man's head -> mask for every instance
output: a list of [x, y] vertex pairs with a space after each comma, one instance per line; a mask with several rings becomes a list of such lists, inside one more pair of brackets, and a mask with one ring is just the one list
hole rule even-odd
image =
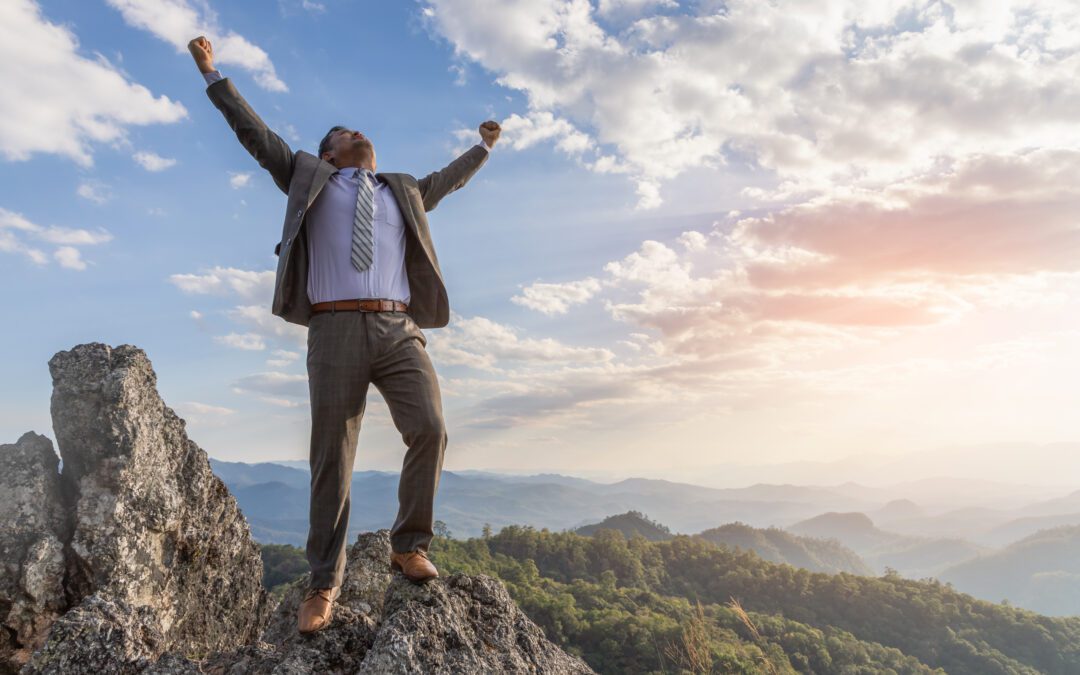
[[333, 164], [339, 168], [352, 166], [359, 167], [365, 167], [374, 172], [376, 163], [375, 152], [371, 141], [360, 132], [343, 126], [334, 126], [329, 130], [320, 143], [318, 150], [320, 158]]

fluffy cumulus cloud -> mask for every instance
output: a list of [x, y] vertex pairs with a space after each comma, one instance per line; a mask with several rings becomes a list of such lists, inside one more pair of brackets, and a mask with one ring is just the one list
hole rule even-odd
[[270, 91], [281, 92], [287, 91], [287, 86], [277, 75], [274, 65], [265, 51], [238, 33], [221, 27], [208, 3], [183, 0], [107, 0], [108, 4], [118, 10], [129, 25], [148, 31], [157, 37], [174, 46], [178, 53], [187, 54], [187, 44], [192, 38], [203, 35], [209, 39], [213, 46], [215, 64], [234, 66], [250, 72], [259, 86]]
[[1006, 153], [1029, 147], [1076, 144], [1080, 131], [1074, 120], [1080, 97], [1077, 73], [1080, 9], [1074, 2], [940, 0], [820, 0], [796, 4], [734, 0], [685, 3], [645, 0], [426, 0], [425, 16], [462, 57], [495, 72], [499, 83], [526, 93], [530, 110], [509, 120], [522, 127], [520, 145], [572, 137], [577, 152], [594, 154], [593, 168], [628, 170], [637, 181], [641, 207], [661, 204], [665, 182], [690, 169], [746, 161], [776, 173], [782, 195], [805, 194], [844, 185], [874, 186], [929, 170], [942, 156], [956, 158], [975, 152]]
[[[440, 381], [444, 397], [450, 397], [465, 408], [457, 423], [464, 427], [489, 430], [556, 423], [587, 423], [598, 407], [650, 400], [654, 403], [672, 398], [671, 388], [680, 385], [663, 377], [658, 363], [640, 364], [618, 363], [614, 353], [605, 347], [569, 344], [555, 339], [524, 336], [521, 330], [482, 316], [466, 317], [453, 313], [448, 327], [428, 333], [428, 350], [440, 369]], [[448, 374], [459, 370], [463, 375]]]
[[591, 277], [583, 280], [561, 283], [547, 283], [539, 282], [531, 284], [523, 289], [520, 295], [516, 295], [511, 298], [513, 302], [549, 315], [560, 314], [565, 314], [572, 305], [582, 303], [589, 299], [601, 289], [601, 283], [596, 279]]
[[272, 297], [275, 275], [274, 270], [256, 271], [222, 267], [215, 267], [197, 274], [181, 273], [170, 275], [169, 280], [183, 292], [193, 294], [233, 294], [245, 299], [255, 298], [268, 300]]
[[240, 189], [248, 186], [252, 177], [251, 172], [230, 172], [229, 184], [234, 189]]
[[0, 6], [0, 59], [5, 65], [4, 77], [0, 79], [0, 155], [9, 160], [26, 160], [36, 153], [49, 153], [68, 157], [85, 166], [92, 164], [92, 150], [95, 143], [115, 143], [123, 140], [129, 126], [172, 123], [186, 117], [186, 110], [181, 104], [163, 96], [155, 96], [146, 87], [132, 82], [102, 55], [83, 53], [74, 33], [66, 27], [50, 22], [37, 3], [30, 0], [5, 0]]
[[[587, 395], [624, 404], [635, 397], [634, 383], [649, 383], [649, 396], [681, 398], [718, 390], [739, 406], [756, 386], [771, 387], [773, 403], [806, 383], [820, 392], [840, 382], [919, 368], [880, 363], [858, 368], [814, 369], [832, 357], [900, 342], [925, 331], [975, 324], [990, 311], [1066, 305], [1080, 287], [1078, 209], [1080, 164], [1080, 4], [1051, 0], [878, 0], [816, 0], [800, 3], [707, 0], [691, 3], [655, 0], [424, 0], [424, 16], [458, 56], [494, 73], [498, 83], [526, 94], [527, 108], [505, 118], [504, 134], [510, 150], [551, 146], [598, 172], [623, 172], [636, 182], [640, 207], [660, 206], [667, 183], [690, 171], [722, 167], [733, 176], [753, 176], [756, 188], [743, 190], [748, 213], [731, 213], [671, 239], [649, 238], [580, 279], [535, 281], [522, 287], [510, 300], [554, 319], [576, 320], [575, 307], [593, 305], [631, 333], [618, 344], [618, 356], [597, 364], [570, 364], [513, 380], [515, 387], [489, 391], [490, 413], [527, 408], [539, 416], [585, 404]], [[489, 371], [501, 366], [478, 350], [462, 349], [461, 361]], [[593, 369], [611, 379], [612, 391], [590, 386]], [[913, 362], [940, 368], [940, 360]], [[732, 207], [716, 202], [717, 214]]]
[[307, 404], [309, 392], [307, 374], [291, 374], [274, 371], [269, 371], [241, 377], [231, 386], [234, 393], [252, 396], [271, 405], [288, 408], [301, 407]]
[[306, 405], [306, 375], [284, 371], [303, 369], [302, 354], [306, 352], [307, 328], [283, 321], [270, 311], [276, 273], [272, 270], [258, 271], [219, 266], [194, 273], [171, 274], [168, 279], [181, 293], [207, 298], [222, 298], [237, 305], [206, 311], [190, 310], [188, 315], [202, 326], [210, 326], [210, 315], [221, 318], [229, 327], [229, 332], [213, 336], [213, 341], [224, 348], [260, 354], [269, 351], [270, 357], [265, 360], [266, 365], [274, 369], [241, 378], [233, 384], [233, 391], [275, 407], [294, 408]]
[[39, 247], [53, 245], [52, 258], [63, 267], [75, 270], [85, 270], [88, 264], [81, 256], [80, 246], [101, 244], [112, 240], [112, 234], [101, 228], [95, 231], [79, 228], [72, 228], [52, 225], [44, 226], [34, 223], [20, 213], [0, 207], [0, 252], [21, 254], [37, 265], [48, 265], [50, 256]]
[[246, 333], [244, 334], [232, 333], [222, 336], [216, 336], [215, 341], [233, 348], [244, 350], [261, 351], [266, 349], [266, 345], [262, 337], [255, 333]]
[[610, 361], [615, 354], [604, 348], [571, 346], [550, 338], [529, 338], [520, 336], [515, 329], [483, 317], [458, 317], [451, 328], [442, 329], [438, 342], [430, 347], [447, 365], [460, 364], [494, 372], [503, 372], [503, 366], [509, 364], [526, 364], [539, 365], [546, 368], [554, 364], [601, 363]]
[[140, 151], [133, 154], [133, 159], [144, 169], [151, 172], [159, 172], [172, 167], [177, 163], [177, 159], [162, 157], [153, 152], [145, 151]]

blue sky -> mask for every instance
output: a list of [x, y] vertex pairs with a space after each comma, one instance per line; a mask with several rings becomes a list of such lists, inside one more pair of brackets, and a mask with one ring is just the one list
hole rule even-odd
[[[1077, 134], [1076, 15], [1068, 3], [1041, 3], [821, 2], [795, 10], [744, 2], [649, 0], [434, 0], [417, 2], [130, 0], [12, 1], [0, 12], [6, 75], [0, 96], [0, 278], [9, 292], [1, 340], [0, 439], [10, 443], [30, 428], [51, 436], [49, 357], [83, 341], [138, 345], [152, 358], [164, 400], [189, 421], [189, 432], [212, 456], [229, 460], [305, 459], [309, 432], [303, 332], [270, 314], [269, 304], [285, 199], [228, 130], [183, 44], [203, 31], [213, 39], [220, 69], [292, 148], [313, 151], [327, 127], [353, 124], [374, 140], [380, 170], [426, 175], [478, 140], [479, 122], [500, 120], [503, 136], [477, 177], [428, 216], [454, 312], [450, 327], [425, 331], [442, 386], [450, 440], [446, 467], [692, 477], [721, 462], [825, 460], [862, 453], [898, 455], [961, 443], [1076, 441], [1063, 370], [1080, 363], [1075, 339]], [[397, 469], [404, 448], [376, 389], [372, 388], [356, 468]]]

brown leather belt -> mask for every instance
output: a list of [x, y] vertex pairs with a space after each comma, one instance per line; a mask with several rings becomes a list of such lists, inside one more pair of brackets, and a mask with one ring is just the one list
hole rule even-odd
[[350, 299], [313, 303], [312, 308], [312, 314], [340, 311], [388, 311], [407, 312], [408, 304], [399, 301], [386, 299]]

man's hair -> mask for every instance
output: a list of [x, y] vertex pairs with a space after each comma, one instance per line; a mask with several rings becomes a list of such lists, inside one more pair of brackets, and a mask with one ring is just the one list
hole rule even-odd
[[319, 145], [318, 152], [318, 157], [321, 159], [325, 153], [330, 150], [332, 136], [339, 131], [344, 130], [348, 127], [337, 125], [339, 126], [333, 126], [322, 139]]

